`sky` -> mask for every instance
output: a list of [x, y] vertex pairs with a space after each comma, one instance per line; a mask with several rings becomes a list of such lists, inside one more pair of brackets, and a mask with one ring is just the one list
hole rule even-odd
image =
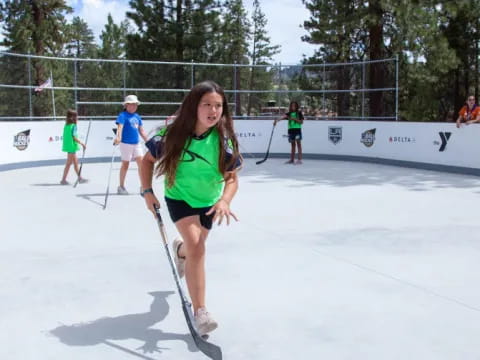
[[[299, 26], [309, 17], [309, 13], [300, 0], [260, 0], [260, 5], [268, 20], [267, 29], [272, 45], [281, 45], [281, 52], [274, 57], [274, 62], [280, 62], [283, 64], [298, 64], [304, 53], [307, 57], [313, 55], [314, 50], [314, 46], [301, 41], [301, 36], [308, 34]], [[116, 24], [125, 19], [125, 14], [129, 9], [128, 0], [67, 0], [67, 3], [74, 8], [74, 12], [73, 16], [79, 16], [89, 25], [98, 40], [99, 36], [105, 24], [109, 12], [112, 16]], [[244, 0], [244, 6], [251, 16], [253, 0]]]

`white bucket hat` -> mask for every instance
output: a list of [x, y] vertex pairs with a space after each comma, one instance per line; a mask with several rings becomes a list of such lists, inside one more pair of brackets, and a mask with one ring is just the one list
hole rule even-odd
[[138, 105], [140, 105], [140, 103], [136, 95], [127, 95], [124, 100], [123, 104], [125, 107], [125, 105], [130, 103], [134, 103]]

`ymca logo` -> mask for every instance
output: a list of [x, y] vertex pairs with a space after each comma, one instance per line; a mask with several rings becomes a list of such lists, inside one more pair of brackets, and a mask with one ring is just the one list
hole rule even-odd
[[451, 132], [439, 132], [439, 134], [441, 142], [437, 141], [433, 141], [434, 145], [440, 145], [439, 150], [439, 152], [441, 152], [445, 151], [447, 144], [451, 136]]
[[328, 127], [328, 137], [331, 142], [335, 145], [341, 141], [342, 139], [342, 127]]
[[21, 151], [25, 150], [28, 146], [30, 141], [30, 129], [19, 132], [17, 135], [14, 136], [13, 146], [17, 148], [17, 149]]

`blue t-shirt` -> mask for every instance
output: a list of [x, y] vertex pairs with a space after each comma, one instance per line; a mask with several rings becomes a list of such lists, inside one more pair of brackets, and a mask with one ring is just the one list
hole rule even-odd
[[139, 144], [139, 127], [144, 125], [141, 118], [136, 112], [132, 114], [127, 111], [123, 111], [117, 116], [116, 124], [120, 124], [123, 125], [122, 135], [121, 142], [128, 144]]

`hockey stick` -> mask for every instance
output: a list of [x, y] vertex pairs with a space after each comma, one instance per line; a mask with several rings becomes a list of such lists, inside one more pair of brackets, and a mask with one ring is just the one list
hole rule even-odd
[[192, 337], [198, 349], [208, 357], [214, 360], [222, 360], [222, 352], [220, 347], [209, 342], [202, 338], [193, 325], [194, 323], [191, 307], [191, 303], [187, 299], [182, 289], [174, 264], [172, 257], [169, 250], [165, 227], [160, 212], [159, 208], [155, 206], [156, 219], [159, 228], [166, 252], [177, 287], [181, 299], [183, 312]]
[[[80, 166], [78, 176], [76, 181], [75, 182], [73, 187], [75, 188], [78, 184], [81, 178], [81, 173], [83, 165], [85, 154], [85, 148], [83, 149], [82, 158], [80, 164]], [[85, 147], [86, 147], [88, 140], [89, 133], [91, 125], [91, 120], [90, 118], [85, 141]]]
[[107, 205], [107, 202], [109, 194], [109, 189], [111, 177], [112, 170], [114, 161], [115, 153], [115, 146], [114, 144], [113, 148], [111, 161], [109, 173], [107, 185], [105, 197], [103, 208], [103, 210], [105, 210]]
[[265, 157], [261, 160], [256, 162], [257, 165], [264, 163], [268, 158], [269, 154], [270, 147], [273, 136], [274, 131], [276, 124], [276, 122], [274, 122], [271, 133], [269, 142], [266, 153]]
[[[107, 202], [109, 194], [109, 190], [111, 175], [114, 159], [115, 147], [115, 143], [114, 141], [113, 146], [112, 156], [111, 163], [109, 173], [107, 186], [104, 203], [103, 208], [103, 210], [105, 210], [107, 205]], [[114, 128], [112, 130], [115, 135], [117, 134], [117, 130], [118, 129]]]

